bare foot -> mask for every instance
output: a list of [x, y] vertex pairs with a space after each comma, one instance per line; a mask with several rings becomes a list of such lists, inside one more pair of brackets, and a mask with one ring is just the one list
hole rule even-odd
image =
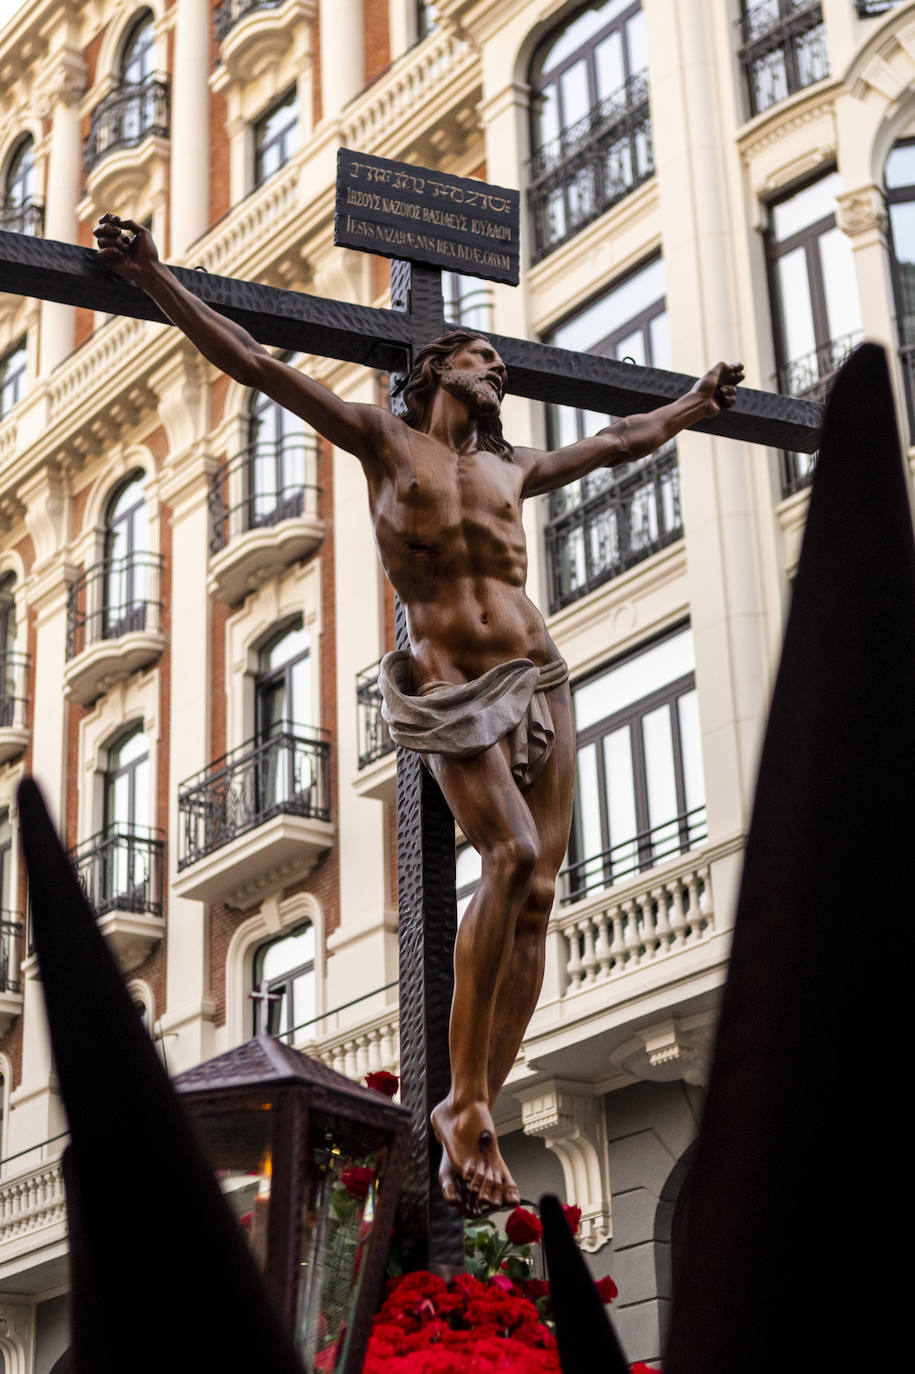
[[445, 1200], [466, 1215], [475, 1216], [484, 1211], [517, 1204], [520, 1196], [499, 1149], [495, 1128], [488, 1108], [484, 1102], [473, 1102], [463, 1109], [456, 1109], [447, 1098], [433, 1110], [431, 1118], [434, 1131], [443, 1148], [443, 1157], [439, 1175]]

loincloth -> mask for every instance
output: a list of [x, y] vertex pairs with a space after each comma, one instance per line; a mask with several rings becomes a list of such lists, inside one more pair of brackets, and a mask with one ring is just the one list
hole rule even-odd
[[380, 663], [379, 686], [382, 696], [382, 714], [394, 742], [423, 754], [434, 754], [456, 759], [472, 757], [504, 738], [508, 741], [511, 770], [519, 789], [529, 787], [545, 766], [553, 747], [556, 732], [543, 694], [568, 680], [568, 667], [561, 657], [539, 668], [528, 659], [516, 659], [497, 666], [466, 684], [427, 683], [417, 695], [412, 692], [412, 662], [408, 650], [388, 652]]

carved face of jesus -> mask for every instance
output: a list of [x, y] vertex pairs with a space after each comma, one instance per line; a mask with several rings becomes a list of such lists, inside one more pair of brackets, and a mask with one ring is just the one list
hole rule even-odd
[[496, 350], [484, 339], [478, 339], [461, 346], [448, 358], [440, 375], [440, 384], [449, 393], [465, 403], [472, 414], [482, 417], [498, 415], [507, 377], [505, 366]]

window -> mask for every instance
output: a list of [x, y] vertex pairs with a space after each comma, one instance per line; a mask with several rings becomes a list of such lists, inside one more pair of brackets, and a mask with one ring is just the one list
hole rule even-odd
[[437, 28], [434, 0], [415, 0], [416, 8], [417, 40], [421, 40]]
[[25, 135], [16, 145], [9, 160], [4, 178], [3, 203], [0, 212], [0, 229], [36, 235], [41, 233], [43, 219], [41, 207], [36, 200], [37, 178], [34, 157], [34, 141], [30, 135]]
[[[861, 336], [861, 317], [852, 249], [848, 238], [835, 224], [836, 196], [843, 188], [842, 178], [834, 171], [770, 204], [766, 243], [776, 351], [778, 391], [819, 401], [825, 400], [833, 376]], [[783, 490], [786, 495], [809, 480], [814, 461], [811, 455], [789, 454], [784, 457]]]
[[532, 126], [532, 159], [529, 198], [535, 239], [534, 256], [537, 261], [651, 175], [653, 169], [647, 71], [648, 62], [644, 18], [639, 0], [605, 0], [577, 11], [559, 30], [554, 30], [536, 52], [530, 71]]
[[897, 330], [904, 373], [911, 435], [915, 436], [915, 139], [907, 139], [895, 144], [888, 157], [884, 169], [884, 183], [890, 227], [889, 240], [891, 251]]
[[7, 728], [13, 725], [16, 718], [17, 688], [17, 671], [23, 666], [15, 651], [16, 638], [15, 577], [12, 573], [0, 578], [0, 728]]
[[[610, 469], [597, 469], [588, 476], [550, 494], [546, 537], [550, 586], [550, 611], [559, 610], [679, 537], [682, 531], [676, 449], [673, 441], [650, 457]], [[671, 367], [663, 261], [658, 257], [622, 281], [551, 333], [546, 341], [557, 346], [660, 368]], [[611, 416], [551, 405], [548, 416], [549, 443], [555, 447], [571, 444], [611, 423]]]
[[12, 829], [8, 809], [2, 809], [0, 813], [0, 909], [5, 919], [11, 908], [12, 844]]
[[316, 784], [314, 755], [296, 737], [313, 722], [312, 707], [309, 636], [300, 619], [276, 635], [260, 652], [258, 673], [255, 684], [256, 737], [259, 760], [257, 779], [260, 812], [266, 814], [293, 801], [308, 805]]
[[155, 73], [155, 37], [153, 17], [149, 11], [145, 11], [129, 30], [122, 52], [120, 68], [121, 83], [129, 97], [124, 109], [123, 142], [127, 144], [138, 142], [154, 119], [147, 119], [147, 87]]
[[282, 1036], [312, 1020], [315, 1015], [315, 929], [310, 924], [259, 947], [254, 957], [254, 1033], [266, 1033]]
[[297, 518], [303, 514], [306, 482], [306, 436], [300, 420], [275, 402], [257, 392], [251, 398], [245, 471], [246, 529], [275, 525], [285, 519]]
[[445, 319], [452, 325], [488, 332], [492, 327], [492, 291], [488, 283], [476, 277], [444, 271], [442, 277]]
[[135, 728], [109, 748], [107, 768], [104, 779], [104, 835], [98, 850], [103, 871], [102, 888], [94, 893], [96, 909], [100, 912], [114, 908], [131, 911], [148, 911], [150, 898], [151, 838], [149, 807], [150, 791], [148, 741], [141, 728]]
[[21, 399], [24, 394], [27, 366], [27, 346], [25, 337], [16, 343], [0, 357], [0, 418], [8, 414], [11, 408]]
[[254, 183], [257, 187], [288, 162], [299, 145], [299, 119], [297, 90], [293, 89], [254, 125], [255, 162], [254, 173]]
[[706, 813], [692, 634], [688, 626], [606, 669], [573, 689], [577, 744], [576, 792], [564, 900], [568, 903], [693, 847], [706, 836]]
[[154, 16], [145, 8], [129, 28], [122, 47], [115, 86], [92, 111], [90, 133], [84, 144], [84, 168], [89, 172], [104, 154], [118, 148], [135, 147], [149, 135], [168, 136], [168, 82], [157, 77], [155, 68], [156, 46]]
[[142, 473], [136, 473], [116, 493], [109, 506], [106, 522], [103, 638], [112, 638], [145, 629], [150, 580], [149, 529]]
[[742, 46], [741, 56], [747, 83], [750, 115], [757, 115], [792, 94], [829, 75], [829, 58], [820, 0], [756, 0], [755, 4], [744, 0], [742, 16]]

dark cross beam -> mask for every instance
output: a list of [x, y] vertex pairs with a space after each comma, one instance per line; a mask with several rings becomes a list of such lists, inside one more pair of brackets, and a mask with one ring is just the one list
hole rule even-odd
[[[429, 1126], [429, 1108], [447, 1092], [450, 1078], [447, 1029], [452, 987], [451, 951], [455, 929], [454, 824], [439, 791], [415, 754], [398, 750], [398, 866], [399, 870], [402, 1098], [415, 1117], [414, 1151], [401, 1204], [408, 1266], [463, 1264], [461, 1219], [443, 1203], [434, 1175], [436, 1153]], [[183, 268], [169, 269], [194, 295], [243, 326], [263, 345], [329, 357], [398, 375], [411, 365], [413, 354], [445, 328], [439, 269], [395, 261], [391, 279], [393, 310], [373, 309]], [[677, 398], [693, 384], [694, 378], [493, 334], [491, 338], [508, 368], [509, 393], [619, 416], [650, 410]], [[99, 269], [93, 250], [0, 231], [0, 290], [116, 314], [169, 323], [144, 291]], [[813, 452], [819, 443], [823, 407], [811, 402], [741, 387], [735, 408], [695, 428], [730, 438], [796, 451]], [[407, 645], [404, 615], [398, 608], [397, 646]]]

